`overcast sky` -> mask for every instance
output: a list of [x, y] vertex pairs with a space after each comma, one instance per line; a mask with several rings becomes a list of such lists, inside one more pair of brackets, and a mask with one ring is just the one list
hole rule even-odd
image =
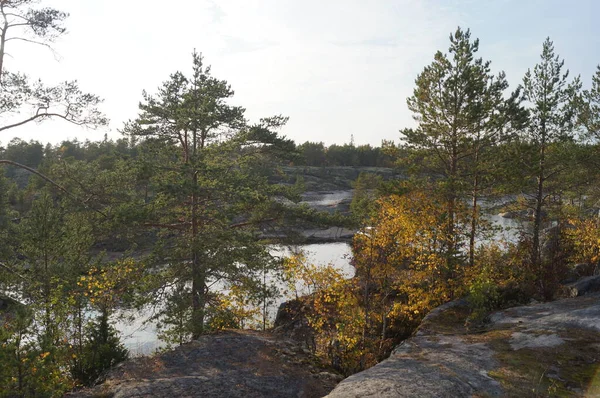
[[380, 145], [382, 139], [398, 140], [398, 129], [414, 125], [405, 100], [412, 92], [416, 76], [432, 59], [437, 50], [447, 51], [449, 33], [459, 26], [472, 29], [472, 36], [480, 38], [480, 56], [491, 61], [494, 72], [504, 70], [513, 89], [519, 84], [525, 72], [537, 62], [543, 40], [549, 35], [572, 74], [581, 74], [585, 86], [589, 86], [596, 65], [600, 63], [600, 1], [594, 0], [394, 0], [162, 0], [45, 0], [40, 4], [55, 7], [71, 14], [66, 23], [69, 33], [57, 41], [55, 47], [58, 57], [44, 48], [28, 46], [7, 49], [13, 57], [7, 60], [10, 70], [18, 69], [48, 82], [77, 79], [83, 89], [105, 98], [103, 109], [111, 121], [109, 128], [92, 131], [56, 122], [13, 129], [0, 138], [4, 144], [14, 136], [54, 143], [66, 138], [101, 139], [106, 132], [110, 138], [120, 138], [118, 131], [126, 120], [135, 118], [143, 89], [152, 92], [176, 70], [190, 73], [193, 48], [203, 54], [215, 77], [227, 80], [236, 93], [232, 102], [247, 109], [247, 118], [255, 122], [261, 117], [282, 114], [291, 118], [283, 133], [298, 142], [321, 141], [327, 144], [349, 142], [352, 134], [356, 144]]

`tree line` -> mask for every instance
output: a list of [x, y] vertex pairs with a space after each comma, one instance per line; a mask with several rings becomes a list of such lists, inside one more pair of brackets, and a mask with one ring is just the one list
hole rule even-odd
[[307, 142], [297, 145], [297, 149], [299, 153], [299, 158], [294, 164], [319, 167], [336, 166], [367, 167], [394, 167], [394, 157], [390, 154], [388, 148], [393, 147], [393, 143], [383, 140], [381, 147], [373, 147], [368, 144], [355, 146], [352, 141], [348, 144], [341, 145], [333, 144], [329, 146], [325, 146], [322, 142]]
[[[44, 159], [71, 158], [78, 160], [93, 161], [102, 156], [109, 156], [115, 153], [125, 156], [135, 157], [138, 152], [139, 141], [125, 138], [113, 140], [106, 137], [102, 140], [97, 142], [88, 140], [81, 142], [75, 138], [71, 140], [64, 140], [55, 145], [43, 144], [36, 140], [25, 141], [17, 137], [0, 146], [0, 158], [18, 162], [30, 167], [37, 168], [41, 166]], [[390, 148], [394, 148], [393, 143], [384, 141], [380, 147], [374, 147], [368, 144], [355, 146], [353, 143], [341, 145], [335, 144], [326, 147], [322, 142], [317, 143], [308, 141], [301, 144], [294, 144], [296, 156], [289, 161], [289, 165], [323, 167], [394, 167], [394, 157], [390, 152]]]

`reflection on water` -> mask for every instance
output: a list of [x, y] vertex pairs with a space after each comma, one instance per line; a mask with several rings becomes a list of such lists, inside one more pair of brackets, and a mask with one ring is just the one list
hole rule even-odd
[[[139, 311], [127, 310], [120, 313], [123, 318], [133, 318], [131, 322], [123, 320], [116, 320], [115, 326], [122, 336], [122, 340], [133, 356], [150, 354], [162, 346], [161, 342], [157, 339], [156, 322], [145, 322], [154, 315], [151, 310], [145, 310]], [[350, 257], [351, 253], [350, 246], [346, 243], [327, 243], [325, 244], [314, 244], [298, 246], [298, 249], [302, 249], [305, 253], [309, 262], [316, 264], [332, 264], [343, 271], [345, 276], [350, 277], [354, 276], [354, 269], [350, 264]], [[290, 251], [288, 247], [273, 247], [271, 251], [272, 255], [280, 257], [289, 255]], [[269, 307], [270, 318], [274, 318], [276, 311], [280, 304], [291, 297], [281, 297], [274, 304]], [[284, 286], [280, 285], [282, 291]]]
[[328, 206], [334, 206], [345, 200], [352, 200], [353, 190], [341, 190], [343, 191], [319, 192], [309, 192], [303, 195], [303, 202], [309, 205]]
[[[305, 254], [309, 263], [325, 265], [323, 264], [331, 264], [342, 271], [347, 278], [354, 276], [354, 269], [350, 262], [351, 250], [349, 245], [344, 242], [339, 242], [337, 243], [311, 244], [298, 246], [297, 248], [302, 250]], [[288, 248], [279, 246], [280, 247], [274, 247], [271, 253], [276, 256], [290, 256], [290, 251]]]

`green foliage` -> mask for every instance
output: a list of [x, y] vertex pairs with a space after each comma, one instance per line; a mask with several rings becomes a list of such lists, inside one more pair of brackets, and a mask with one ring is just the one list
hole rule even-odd
[[377, 207], [375, 206], [379, 188], [381, 187], [383, 180], [381, 176], [368, 173], [361, 173], [353, 185], [354, 190], [350, 210], [358, 225], [361, 225], [373, 217]]
[[0, 316], [2, 323], [0, 330], [0, 389], [0, 396], [5, 397], [23, 396], [60, 397], [67, 391], [73, 387], [73, 381], [62, 365], [66, 362], [66, 348], [63, 344], [52, 346], [44, 345], [43, 341], [39, 342], [33, 339], [36, 335], [36, 324], [31, 311], [19, 306], [8, 313]]
[[[417, 77], [414, 94], [406, 101], [418, 124], [417, 129], [406, 129], [401, 132], [407, 146], [414, 154], [406, 160], [413, 164], [412, 170], [422, 177], [434, 179], [439, 190], [446, 197], [447, 217], [445, 221], [447, 232], [446, 250], [448, 263], [457, 262], [455, 257], [460, 250], [462, 237], [459, 232], [461, 219], [470, 224], [469, 239], [469, 253], [470, 265], [474, 263], [475, 242], [479, 228], [479, 201], [489, 187], [489, 181], [493, 180], [491, 158], [494, 151], [485, 149], [494, 146], [506, 136], [506, 129], [512, 124], [519, 125], [522, 113], [516, 100], [518, 93], [512, 94], [508, 99], [504, 99], [504, 92], [509, 87], [503, 71], [496, 76], [491, 74], [490, 63], [474, 56], [479, 51], [479, 40], [471, 41], [470, 31], [459, 28], [450, 37], [449, 55], [437, 52], [432, 63]], [[460, 201], [471, 198], [471, 209], [465, 214], [459, 214]]]
[[308, 141], [297, 146], [300, 155], [298, 160], [293, 163], [300, 165], [318, 167], [346, 166], [359, 167], [390, 167], [393, 165], [392, 158], [383, 148], [386, 143], [382, 143], [382, 147], [373, 147], [369, 144], [356, 146], [353, 143], [341, 145], [333, 144], [327, 147], [321, 142], [317, 143]]
[[322, 166], [326, 164], [325, 145], [321, 142], [319, 143], [306, 141], [305, 143], [298, 145], [298, 149], [300, 152], [302, 157], [301, 164], [308, 166]]
[[[143, 144], [138, 154], [139, 167], [144, 170], [149, 192], [145, 199], [145, 211], [137, 222], [154, 229], [159, 239], [153, 256], [158, 259], [161, 271], [148, 270], [148, 286], [151, 297], [163, 303], [164, 295], [172, 302], [160, 312], [165, 318], [161, 325], [175, 328], [170, 335], [180, 342], [186, 334], [195, 339], [203, 333], [208, 324], [207, 312], [221, 313], [223, 298], [215, 298], [209, 288], [217, 281], [231, 291], [243, 286], [261, 289], [259, 283], [245, 283], [249, 280], [260, 281], [265, 266], [272, 265], [267, 246], [255, 237], [260, 223], [281, 220], [285, 214], [285, 206], [272, 198], [276, 195], [287, 196], [288, 190], [268, 183], [269, 176], [276, 172], [283, 159], [293, 154], [294, 143], [279, 136], [277, 132], [288, 120], [280, 116], [262, 119], [258, 124], [248, 125], [244, 119], [244, 108], [228, 105], [234, 91], [227, 83], [212, 76], [210, 67], [205, 66], [201, 55], [194, 53], [192, 73], [189, 77], [180, 72], [174, 73], [153, 97], [145, 92], [138, 119], [124, 128], [126, 133]], [[166, 286], [178, 286], [167, 293]]]
[[[4, 176], [0, 168], [0, 263], [11, 262], [14, 258], [14, 249], [16, 244], [15, 233], [15, 226], [12, 220], [16, 217], [16, 213], [11, 209], [9, 201], [10, 181], [6, 178]], [[3, 275], [8, 271], [5, 269], [0, 269], [0, 275]], [[11, 278], [15, 275], [7, 275], [6, 278]]]
[[30, 142], [26, 142], [18, 138], [13, 138], [7, 145], [2, 154], [2, 158], [18, 162], [29, 167], [36, 168], [41, 164], [44, 154], [44, 147], [40, 142], [31, 140]]
[[531, 248], [531, 265], [538, 268], [538, 273], [543, 274], [541, 250], [541, 232], [545, 225], [544, 214], [547, 210], [549, 195], [560, 190], [557, 185], [551, 186], [552, 181], [560, 182], [558, 177], [573, 164], [572, 152], [563, 150], [566, 148], [563, 144], [575, 139], [574, 128], [576, 123], [578, 94], [582, 86], [578, 77], [569, 82], [568, 70], [563, 73], [564, 62], [554, 51], [553, 44], [548, 37], [543, 44], [540, 60], [533, 70], [528, 70], [523, 80], [523, 97], [529, 104], [530, 121], [527, 129], [523, 132], [522, 139], [529, 145], [522, 148], [530, 149], [523, 154], [529, 161], [521, 167], [525, 170], [524, 180], [525, 190], [534, 192], [530, 205], [534, 212]]
[[128, 350], [122, 345], [114, 327], [110, 325], [107, 312], [102, 312], [95, 320], [91, 321], [87, 328], [88, 329], [87, 338], [80, 355], [74, 355], [71, 371], [72, 375], [82, 384], [90, 386], [107, 370], [128, 358]]
[[579, 121], [585, 128], [589, 137], [600, 141], [600, 65], [598, 65], [596, 71], [596, 72], [592, 78], [592, 85], [590, 89], [583, 92], [583, 98], [584, 102], [580, 104]]
[[506, 263], [505, 253], [500, 246], [492, 243], [488, 245], [480, 247], [477, 253], [475, 266], [469, 270], [466, 282], [468, 293], [467, 298], [472, 311], [470, 316], [467, 321], [477, 323], [484, 321], [490, 312], [501, 307], [500, 289], [515, 280], [514, 275], [511, 275], [511, 270]]
[[[267, 327], [267, 309], [280, 294], [270, 275], [281, 271], [291, 291], [311, 304], [306, 319], [313, 329], [316, 354], [347, 375], [381, 361], [394, 343], [410, 334], [423, 316], [435, 306], [467, 293], [472, 309], [470, 321], [479, 322], [491, 311], [535, 294], [552, 297], [569, 262], [600, 262], [598, 221], [587, 213], [598, 197], [598, 131], [600, 108], [600, 65], [589, 89], [583, 92], [578, 78], [570, 80], [549, 39], [544, 42], [540, 63], [525, 75], [522, 89], [505, 96], [508, 85], [504, 72], [493, 76], [489, 62], [476, 57], [480, 43], [459, 27], [450, 37], [448, 53], [439, 52], [417, 77], [415, 90], [407, 102], [418, 127], [402, 130], [402, 143], [383, 142], [381, 146], [305, 142], [299, 146], [279, 135], [288, 118], [277, 115], [250, 125], [242, 107], [232, 105], [233, 90], [226, 81], [215, 78], [200, 54], [194, 53], [191, 75], [176, 71], [154, 94], [144, 93], [138, 117], [122, 129], [127, 138], [97, 142], [66, 140], [55, 146], [14, 139], [0, 150], [0, 163], [26, 166], [0, 173], [0, 290], [14, 293], [24, 304], [0, 313], [0, 396], [59, 396], [76, 385], [88, 385], [128, 355], [109, 319], [117, 307], [134, 304], [155, 306], [160, 337], [170, 344], [181, 344], [206, 332], [224, 328]], [[304, 206], [288, 207], [284, 198], [297, 203], [304, 185], [300, 178], [293, 187], [272, 183], [284, 179], [282, 165], [354, 167], [404, 165], [411, 171], [411, 181], [384, 184], [381, 177], [363, 172], [354, 183], [353, 223], [363, 227], [352, 242], [356, 277], [347, 281], [335, 267], [310, 264], [298, 253], [282, 264], [271, 256], [261, 233], [273, 227], [289, 226], [301, 220], [315, 224], [351, 225], [341, 214], [321, 214]], [[1, 131], [53, 118], [91, 126], [107, 123], [98, 109], [101, 100], [69, 81], [53, 88], [4, 67], [4, 52], [0, 52], [0, 101]], [[481, 199], [524, 192], [519, 203], [533, 210], [533, 233], [506, 247], [480, 243], [487, 227], [481, 216]], [[64, 33], [65, 13], [51, 8], [29, 9], [34, 0], [0, 1], [0, 7], [25, 21], [21, 27], [45, 44]], [[105, 261], [102, 249], [138, 254], [151, 247], [140, 262], [127, 257]], [[12, 21], [4, 21], [0, 51], [18, 30]], [[26, 168], [36, 168], [44, 174], [29, 178]], [[586, 129], [585, 143], [575, 133], [579, 126]], [[553, 220], [557, 228], [541, 234]], [[548, 251], [541, 252], [546, 237]]]
[[472, 310], [470, 320], [477, 321], [482, 321], [493, 310], [497, 309], [498, 307], [499, 294], [497, 290], [497, 285], [488, 277], [481, 275], [469, 286], [469, 294], [468, 298], [469, 304]]

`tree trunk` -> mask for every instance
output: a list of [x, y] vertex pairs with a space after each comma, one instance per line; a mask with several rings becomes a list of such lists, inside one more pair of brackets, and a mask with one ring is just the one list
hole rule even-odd
[[192, 171], [193, 175], [192, 179], [193, 183], [193, 188], [191, 204], [191, 213], [192, 235], [191, 243], [192, 247], [192, 338], [197, 339], [203, 334], [204, 330], [205, 307], [206, 301], [206, 293], [205, 289], [206, 283], [206, 278], [205, 271], [200, 263], [199, 255], [198, 240], [199, 230], [197, 210], [197, 204], [198, 200], [196, 191], [198, 183], [196, 171]]
[[205, 287], [206, 283], [204, 271], [203, 271], [198, 263], [198, 259], [195, 253], [192, 263], [193, 270], [192, 285], [192, 339], [198, 339], [204, 332], [204, 325], [206, 296]]
[[479, 152], [478, 148], [475, 153], [475, 176], [473, 185], [472, 198], [471, 221], [470, 231], [469, 236], [469, 266], [472, 267], [474, 266], [475, 256], [475, 246], [476, 234], [478, 215], [478, 205], [479, 183], [479, 173], [478, 169]]
[[[192, 339], [198, 339], [204, 332], [205, 311], [206, 299], [206, 276], [205, 271], [200, 263], [198, 241], [199, 229], [198, 204], [198, 174], [194, 167], [192, 167], [191, 174], [192, 187], [191, 202], [191, 219], [192, 235], [191, 239], [192, 251]], [[198, 147], [197, 131], [192, 131], [192, 155], [190, 160], [190, 148], [186, 146], [186, 163], [196, 164]], [[189, 144], [186, 133], [186, 145]], [[203, 147], [203, 141], [200, 146]]]
[[447, 274], [446, 280], [455, 278], [455, 259], [457, 243], [455, 233], [456, 204], [457, 198], [457, 192], [456, 181], [457, 171], [458, 155], [456, 145], [454, 142], [452, 150], [452, 155], [450, 161], [451, 166], [450, 171], [448, 192], [449, 194], [447, 206], [448, 206], [447, 237], [446, 236], [447, 246], [446, 260]]
[[0, 8], [3, 19], [3, 24], [0, 35], [0, 86], [3, 82], [2, 79], [2, 75], [4, 71], [3, 66], [3, 61], [5, 54], [5, 46], [6, 38], [8, 27], [8, 22], [6, 14], [3, 7], [4, 1], [2, 1]]
[[[542, 137], [540, 152], [539, 171], [537, 179], [537, 187], [535, 201], [532, 244], [531, 261], [534, 270], [540, 271], [541, 261], [540, 235], [542, 222], [542, 215], [544, 195], [544, 184], [545, 180], [544, 176], [545, 168], [545, 141]], [[546, 134], [542, 131], [543, 136]]]

